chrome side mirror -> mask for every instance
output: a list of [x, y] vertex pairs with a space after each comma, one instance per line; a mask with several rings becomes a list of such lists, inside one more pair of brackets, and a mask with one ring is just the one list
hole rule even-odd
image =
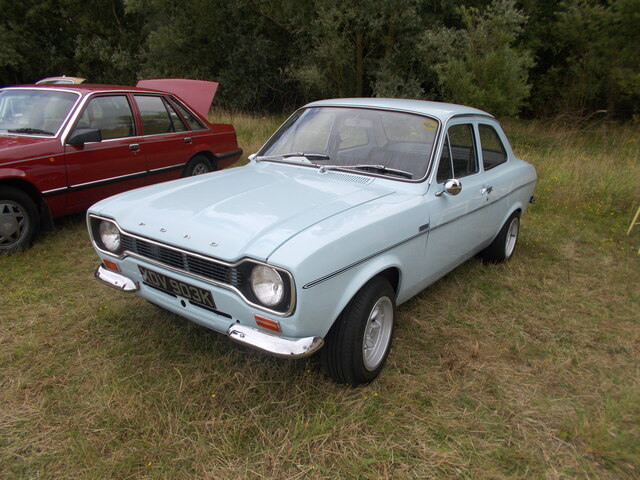
[[462, 189], [462, 183], [457, 179], [449, 179], [444, 183], [443, 190], [436, 192], [434, 196], [441, 197], [445, 192], [449, 194], [454, 196], [460, 193]]

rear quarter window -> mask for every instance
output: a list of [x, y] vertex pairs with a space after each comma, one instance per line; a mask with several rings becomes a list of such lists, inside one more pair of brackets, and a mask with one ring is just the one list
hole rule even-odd
[[484, 170], [489, 170], [507, 161], [507, 155], [506, 150], [496, 130], [491, 125], [480, 124], [478, 127], [480, 136], [480, 140], [482, 151], [483, 164]]
[[200, 122], [196, 117], [183, 106], [178, 102], [172, 99], [172, 103], [175, 108], [182, 116], [191, 130], [205, 130], [207, 127]]

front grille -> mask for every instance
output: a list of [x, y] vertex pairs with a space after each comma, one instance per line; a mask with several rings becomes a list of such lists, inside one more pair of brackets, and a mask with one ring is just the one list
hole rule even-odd
[[173, 268], [221, 283], [229, 285], [239, 289], [242, 285], [243, 281], [243, 277], [240, 271], [236, 267], [232, 267], [212, 260], [206, 260], [187, 252], [176, 250], [134, 237], [122, 233], [121, 238], [124, 249], [139, 256]]

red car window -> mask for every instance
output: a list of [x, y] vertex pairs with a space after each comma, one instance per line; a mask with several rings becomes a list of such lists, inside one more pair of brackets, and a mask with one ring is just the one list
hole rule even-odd
[[131, 108], [125, 95], [110, 95], [108, 96], [101, 96], [93, 98], [88, 104], [78, 122], [77, 128], [93, 128], [101, 130], [102, 140], [132, 136], [135, 132], [133, 116]]

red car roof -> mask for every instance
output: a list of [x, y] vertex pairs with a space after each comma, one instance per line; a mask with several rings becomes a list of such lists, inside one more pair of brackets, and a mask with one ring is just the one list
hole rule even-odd
[[219, 83], [206, 81], [185, 79], [153, 79], [149, 80], [141, 80], [136, 87], [104, 84], [43, 84], [39, 85], [33, 84], [16, 86], [16, 88], [52, 89], [59, 90], [75, 91], [85, 95], [97, 92], [159, 92], [173, 94], [179, 98], [199, 114], [206, 119], [212, 102], [218, 87]]

